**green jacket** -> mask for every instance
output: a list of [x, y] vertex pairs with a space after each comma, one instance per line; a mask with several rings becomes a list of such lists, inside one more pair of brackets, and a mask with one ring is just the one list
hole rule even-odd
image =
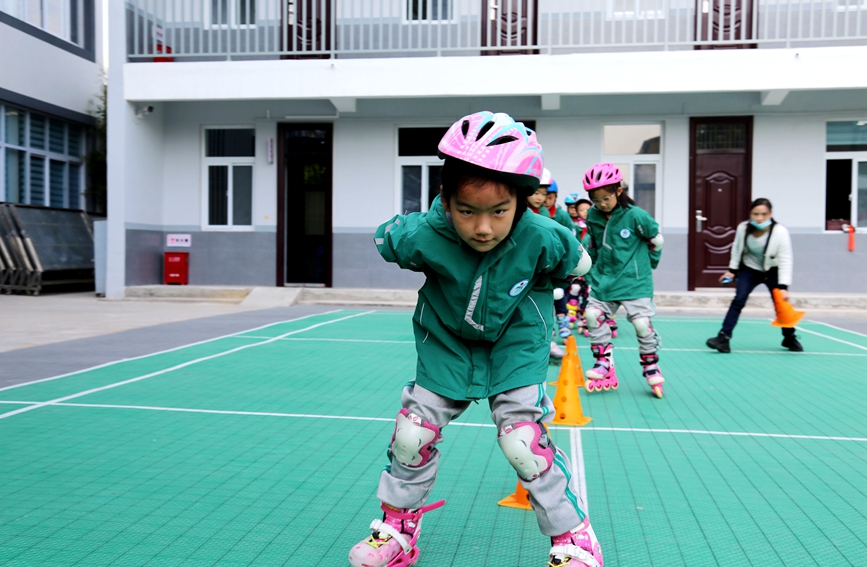
[[627, 209], [617, 206], [608, 218], [594, 206], [589, 209], [587, 219], [588, 231], [591, 241], [588, 250], [594, 263], [588, 275], [591, 286], [591, 295], [601, 301], [619, 301], [653, 297], [653, 285], [652, 270], [656, 268], [661, 256], [661, 250], [651, 251], [649, 240], [659, 234], [659, 225], [648, 212], [636, 206], [632, 206]]
[[565, 285], [565, 279], [578, 263], [584, 251], [570, 232], [540, 215], [524, 214], [509, 238], [487, 253], [477, 252], [463, 242], [452, 226], [438, 195], [428, 212], [396, 216], [379, 227], [375, 235], [375, 243], [384, 259], [406, 269], [425, 273], [427, 279], [420, 291], [413, 322], [418, 359], [416, 383], [449, 399], [465, 400], [486, 398], [514, 388], [539, 384], [546, 379], [551, 335], [554, 325], [552, 292], [554, 285]]
[[[574, 223], [568, 213], [558, 205], [555, 204], [555, 214], [551, 218], [574, 233], [573, 227]], [[550, 215], [550, 210], [545, 209], [549, 217]]]

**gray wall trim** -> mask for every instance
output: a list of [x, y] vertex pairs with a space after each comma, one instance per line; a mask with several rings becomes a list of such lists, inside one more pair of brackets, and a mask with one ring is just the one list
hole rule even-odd
[[789, 227], [785, 227], [789, 230], [790, 234], [811, 234], [815, 235], [818, 234], [822, 234], [826, 232], [824, 228], [810, 227]]
[[[200, 226], [196, 225], [161, 225], [142, 223], [127, 222], [124, 227], [129, 230], [145, 230], [171, 232], [204, 232], [223, 233], [252, 232], [250, 231], [202, 231]], [[276, 226], [272, 225], [264, 225], [262, 226], [254, 226], [253, 232], [257, 232], [276, 233]]]
[[276, 225], [257, 225], [253, 227], [255, 232], [259, 232], [276, 233], [277, 229]]
[[15, 17], [0, 11], [0, 22], [58, 48], [83, 58], [92, 62], [96, 62], [95, 53], [95, 15], [94, 0], [84, 0], [84, 15], [84, 48], [58, 37]]
[[376, 231], [377, 227], [333, 227], [333, 234], [370, 234], [372, 238]]
[[[93, 126], [96, 120], [90, 115], [71, 110], [24, 95], [0, 87], [0, 100], [14, 105], [23, 107], [29, 110], [33, 110], [83, 124], [87, 126]], [[0, 11], [0, 15], [4, 14]]]

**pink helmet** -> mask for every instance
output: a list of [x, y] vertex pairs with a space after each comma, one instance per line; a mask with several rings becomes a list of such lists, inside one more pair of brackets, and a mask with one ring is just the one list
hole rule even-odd
[[487, 169], [505, 174], [517, 185], [537, 189], [543, 170], [543, 154], [534, 131], [515, 121], [507, 114], [482, 111], [464, 117], [451, 126], [439, 144], [438, 149], [441, 158], [451, 157]]
[[613, 163], [597, 163], [586, 172], [583, 179], [583, 185], [585, 190], [589, 192], [598, 188], [621, 182], [623, 178], [619, 169]]

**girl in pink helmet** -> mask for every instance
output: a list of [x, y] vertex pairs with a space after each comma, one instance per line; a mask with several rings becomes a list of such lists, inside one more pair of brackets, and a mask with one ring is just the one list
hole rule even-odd
[[621, 305], [625, 308], [628, 321], [634, 325], [638, 339], [640, 358], [644, 376], [654, 395], [662, 398], [664, 379], [658, 366], [660, 338], [650, 321], [656, 312], [653, 300], [653, 285], [652, 270], [656, 268], [660, 259], [663, 240], [658, 224], [651, 215], [639, 207], [623, 190], [621, 171], [612, 163], [598, 163], [585, 173], [583, 183], [593, 203], [593, 207], [588, 210], [587, 223], [590, 240], [589, 251], [594, 264], [589, 276], [592, 285], [589, 300], [585, 311], [595, 365], [585, 373], [587, 378], [586, 389], [590, 392], [617, 388], [618, 384], [613, 357], [612, 333], [608, 322]]
[[380, 477], [377, 493], [384, 516], [371, 524], [371, 534], [351, 548], [349, 559], [353, 567], [406, 567], [418, 561], [422, 515], [444, 503], [427, 504], [436, 478], [443, 430], [475, 401], [487, 398], [499, 446], [529, 493], [541, 531], [553, 540], [548, 564], [576, 567], [603, 567], [603, 555], [569, 472], [568, 456], [550, 439], [545, 423], [553, 419], [554, 409], [545, 392], [549, 339], [553, 324], [553, 287], [589, 269], [589, 257], [568, 230], [537, 215], [526, 214], [526, 197], [538, 188], [544, 159], [534, 132], [507, 115], [481, 112], [464, 117], [450, 128], [438, 146], [444, 160], [441, 189], [427, 213], [397, 215], [379, 227], [374, 238], [381, 256], [403, 268], [426, 274], [413, 318], [418, 363], [415, 380], [404, 386], [388, 453], [389, 462]]

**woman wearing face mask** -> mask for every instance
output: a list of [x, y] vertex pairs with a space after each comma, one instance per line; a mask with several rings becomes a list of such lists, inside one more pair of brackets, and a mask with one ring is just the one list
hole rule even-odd
[[[721, 330], [717, 336], [707, 340], [706, 345], [723, 353], [731, 352], [729, 343], [741, 312], [751, 292], [760, 284], [764, 283], [771, 292], [775, 288], [780, 290], [783, 298], [788, 301], [788, 287], [791, 283], [793, 262], [791, 240], [788, 230], [772, 218], [772, 205], [768, 199], [759, 198], [752, 203], [750, 209], [750, 220], [742, 222], [738, 227], [731, 252], [731, 258], [728, 271], [720, 277], [720, 282], [736, 280], [736, 295], [730, 306]], [[803, 352], [803, 347], [797, 339], [794, 328], [782, 328], [783, 338], [782, 346], [796, 352]]]

